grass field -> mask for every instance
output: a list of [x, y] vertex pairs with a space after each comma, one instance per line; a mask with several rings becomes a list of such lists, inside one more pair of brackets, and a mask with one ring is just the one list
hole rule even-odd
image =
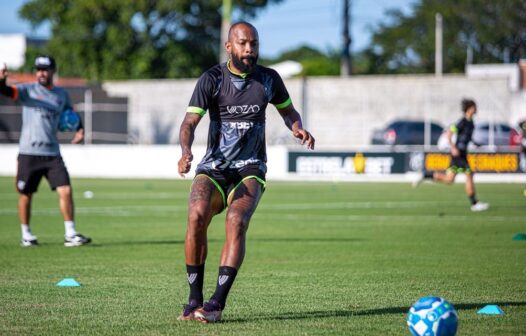
[[[230, 295], [223, 323], [208, 325], [176, 320], [187, 297], [183, 245], [189, 181], [74, 179], [77, 214], [77, 229], [95, 239], [92, 246], [68, 249], [63, 246], [63, 226], [55, 196], [44, 181], [34, 199], [33, 230], [42, 246], [36, 248], [21, 248], [13, 178], [0, 178], [0, 335], [409, 335], [405, 320], [409, 306], [421, 296], [439, 295], [453, 303], [459, 315], [459, 335], [526, 335], [526, 241], [511, 240], [515, 233], [526, 232], [526, 202], [519, 184], [482, 184], [477, 187], [480, 198], [492, 205], [486, 213], [470, 213], [462, 185], [446, 186], [426, 184], [415, 190], [406, 184], [308, 183], [270, 182], [250, 227], [246, 257]], [[212, 222], [209, 232], [209, 255], [205, 280], [205, 296], [211, 295], [217, 275], [218, 260], [223, 238], [223, 215]], [[476, 314], [485, 304], [498, 304], [506, 314], [498, 316]], [[76, 278], [83, 286], [67, 288], [54, 286], [62, 278]], [[85, 190], [94, 191], [92, 200], [82, 197]]]

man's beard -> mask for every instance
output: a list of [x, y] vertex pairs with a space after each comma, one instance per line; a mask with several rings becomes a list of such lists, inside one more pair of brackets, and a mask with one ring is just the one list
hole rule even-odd
[[[238, 57], [233, 54], [232, 53], [231, 58], [232, 62], [235, 67], [243, 73], [251, 73], [255, 68], [257, 64], [258, 57], [256, 56], [250, 56]], [[249, 60], [248, 64], [244, 63], [243, 60]]]
[[38, 77], [37, 80], [40, 85], [47, 86], [51, 85], [51, 78], [47, 77]]

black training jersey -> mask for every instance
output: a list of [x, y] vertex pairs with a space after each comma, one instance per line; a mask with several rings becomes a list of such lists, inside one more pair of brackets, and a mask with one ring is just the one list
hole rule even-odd
[[459, 151], [463, 153], [467, 153], [468, 144], [471, 141], [474, 128], [474, 124], [472, 120], [469, 120], [464, 117], [451, 127], [451, 131], [457, 134], [456, 144], [455, 144]]
[[199, 79], [191, 98], [187, 112], [192, 113], [197, 113], [203, 116], [208, 109], [210, 116], [210, 122], [207, 151], [202, 161], [198, 164], [197, 169], [212, 170], [234, 169], [239, 170], [247, 166], [255, 166], [265, 173], [266, 169], [265, 116], [268, 103], [272, 103], [278, 108], [288, 107], [291, 103], [289, 95], [279, 74], [274, 70], [258, 65], [253, 73], [243, 76], [236, 75], [229, 71], [226, 63], [214, 66], [204, 73]]

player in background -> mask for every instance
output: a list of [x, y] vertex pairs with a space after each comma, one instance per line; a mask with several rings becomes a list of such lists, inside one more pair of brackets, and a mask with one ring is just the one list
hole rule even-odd
[[[458, 173], [464, 173], [466, 177], [465, 186], [465, 191], [470, 201], [472, 211], [484, 211], [489, 208], [489, 204], [477, 201], [475, 191], [475, 187], [473, 179], [473, 172], [470, 167], [467, 158], [467, 151], [469, 142], [471, 141], [474, 128], [473, 118], [477, 111], [476, 103], [470, 99], [463, 99], [461, 103], [461, 108], [463, 112], [463, 117], [455, 124], [450, 127], [447, 132], [447, 137], [451, 152], [452, 159], [450, 165], [445, 173], [439, 172], [427, 172], [420, 174], [413, 184], [415, 187], [425, 179], [429, 179], [433, 181], [449, 184], [453, 183]], [[453, 140], [454, 133], [456, 136], [456, 141]]]
[[[185, 248], [187, 278], [190, 289], [189, 300], [178, 320], [198, 320], [205, 323], [219, 321], [225, 307], [227, 296], [245, 256], [245, 240], [250, 220], [264, 191], [266, 170], [265, 116], [268, 102], [275, 106], [294, 136], [309, 149], [314, 149], [315, 140], [311, 134], [303, 128], [301, 117], [294, 107], [282, 80], [276, 71], [257, 64], [259, 47], [258, 31], [248, 22], [240, 22], [231, 26], [225, 47], [229, 57], [228, 62], [212, 67], [199, 78], [180, 129], [180, 140], [182, 155], [178, 163], [178, 171], [182, 177], [190, 171], [193, 155], [191, 150], [195, 129], [208, 110], [210, 118], [207, 152], [196, 168], [196, 174], [190, 191]], [[221, 212], [228, 207], [225, 224], [226, 235], [221, 254], [218, 278], [215, 291], [208, 302], [203, 302], [203, 283], [207, 253], [207, 229], [213, 217]]]
[[[19, 193], [18, 210], [22, 233], [21, 246], [28, 247], [38, 245], [37, 237], [31, 232], [30, 226], [31, 206], [33, 195], [36, 191], [43, 176], [47, 179], [52, 190], [56, 190], [59, 198], [59, 205], [64, 221], [65, 231], [64, 246], [78, 246], [90, 243], [91, 239], [82, 235], [76, 231], [74, 219], [74, 206], [69, 175], [61, 156], [56, 135], [61, 112], [67, 109], [72, 109], [70, 98], [67, 92], [63, 89], [53, 85], [53, 76], [56, 70], [55, 60], [51, 56], [43, 55], [37, 57], [34, 64], [37, 82], [10, 86], [6, 84], [8, 73], [4, 66], [0, 71], [0, 93], [23, 105], [22, 128], [20, 139], [16, 183], [16, 187]], [[81, 123], [71, 142], [75, 144], [80, 143], [85, 135]]]
[[[521, 137], [521, 147], [524, 158], [526, 159], [526, 120], [524, 120], [519, 122], [519, 129]], [[525, 198], [526, 196], [526, 187], [523, 191], [523, 194]]]

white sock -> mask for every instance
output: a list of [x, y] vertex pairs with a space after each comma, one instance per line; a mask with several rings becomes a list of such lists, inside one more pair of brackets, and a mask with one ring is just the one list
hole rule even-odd
[[22, 236], [23, 239], [28, 240], [33, 240], [36, 238], [31, 232], [31, 230], [28, 224], [21, 224]]
[[76, 230], [75, 229], [75, 222], [73, 221], [64, 221], [65, 229], [65, 235], [69, 237], [71, 237], [77, 234]]

